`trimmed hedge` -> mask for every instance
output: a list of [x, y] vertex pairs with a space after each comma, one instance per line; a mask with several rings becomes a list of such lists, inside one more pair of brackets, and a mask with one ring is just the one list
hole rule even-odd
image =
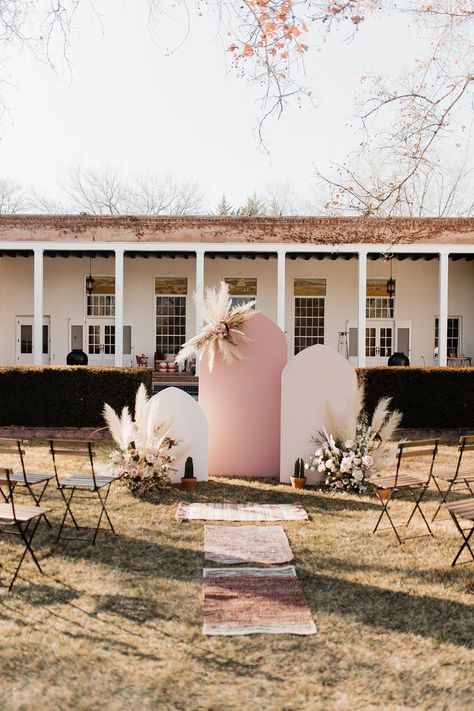
[[117, 411], [126, 405], [133, 406], [136, 392], [140, 384], [144, 383], [150, 395], [152, 387], [152, 370], [143, 368], [110, 368], [79, 366], [17, 366], [13, 367], [0, 367], [0, 426], [13, 425], [35, 427], [99, 427], [104, 426], [102, 411], [105, 401]]
[[474, 368], [398, 367], [376, 367], [357, 370], [359, 382], [364, 384], [366, 408], [370, 416], [381, 397], [388, 396], [392, 398], [391, 407], [403, 413], [401, 427], [408, 428], [445, 429], [468, 428], [474, 430]]

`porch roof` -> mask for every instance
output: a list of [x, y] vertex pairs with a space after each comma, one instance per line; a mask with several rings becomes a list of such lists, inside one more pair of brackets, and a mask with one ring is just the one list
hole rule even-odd
[[0, 242], [52, 242], [65, 244], [90, 243], [211, 243], [288, 244], [342, 245], [353, 244], [439, 244], [474, 245], [474, 218], [397, 218], [381, 219], [377, 218], [287, 217], [276, 218], [264, 217], [199, 217], [195, 216], [177, 217], [154, 217], [83, 215], [0, 215]]

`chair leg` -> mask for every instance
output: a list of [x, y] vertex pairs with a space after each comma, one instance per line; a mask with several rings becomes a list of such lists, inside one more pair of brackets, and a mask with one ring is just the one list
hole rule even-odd
[[94, 545], [96, 540], [103, 514], [105, 514], [107, 520], [113, 533], [115, 534], [115, 531], [105, 506], [110, 492], [110, 485], [109, 483], [104, 499], [101, 495], [100, 490], [97, 490], [97, 494], [101, 505], [101, 509], [96, 528], [94, 534], [93, 538], [92, 545]]
[[445, 492], [440, 488], [438, 483], [434, 477], [433, 479], [435, 484], [441, 497], [441, 500], [431, 520], [433, 522], [441, 509], [442, 505], [446, 502], [449, 495], [452, 489], [454, 484], [454, 480], [449, 484], [448, 488]]
[[455, 525], [463, 539], [463, 543], [460, 548], [457, 554], [450, 565], [454, 567], [456, 563], [464, 549], [467, 547], [474, 561], [474, 553], [469, 544], [470, 539], [474, 532], [474, 525], [470, 530], [467, 536], [462, 528], [459, 523], [455, 515], [450, 511], [451, 517]]
[[[43, 497], [49, 482], [49, 480], [47, 480], [43, 487], [39, 496], [36, 496], [31, 485], [26, 484], [28, 490], [36, 505], [39, 506]], [[47, 525], [50, 529], [52, 528], [51, 524], [44, 513], [43, 516]]]
[[40, 522], [41, 516], [36, 519], [31, 535], [28, 537], [19, 523], [16, 524], [25, 547], [21, 556], [14, 574], [8, 589], [10, 592], [15, 582], [22, 564], [26, 556], [27, 552], [29, 552], [40, 573], [43, 574], [41, 567], [32, 548], [31, 543]]
[[398, 533], [391, 517], [388, 510], [388, 504], [391, 497], [385, 500], [380, 499], [382, 506], [382, 511], [373, 530], [373, 534], [376, 532], [381, 522], [384, 515], [385, 514], [389, 520], [391, 526], [400, 545], [403, 543]]
[[417, 509], [418, 510], [430, 534], [433, 535], [432, 531], [426, 518], [420, 506], [420, 502], [421, 502], [427, 490], [427, 487], [424, 487], [421, 492], [420, 496], [416, 499], [416, 491], [412, 490], [411, 491], [412, 496], [415, 503], [415, 505], [407, 522], [406, 525], [408, 527]]
[[60, 489], [65, 505], [65, 510], [60, 526], [56, 540], [56, 543], [58, 543], [60, 539], [62, 532], [68, 513], [69, 513], [76, 529], [80, 529], [70, 507], [70, 503], [75, 492], [75, 487], [73, 487], [69, 496], [70, 497], [66, 497], [63, 488]]

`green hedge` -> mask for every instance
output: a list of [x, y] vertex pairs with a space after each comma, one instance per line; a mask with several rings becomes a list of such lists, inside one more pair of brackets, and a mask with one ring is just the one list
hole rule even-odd
[[0, 367], [0, 426], [14, 425], [36, 427], [100, 427], [105, 425], [101, 414], [105, 401], [117, 410], [126, 405], [133, 405], [136, 391], [141, 383], [145, 384], [150, 394], [152, 386], [152, 370], [143, 368], [109, 368], [78, 366], [59, 367], [51, 366], [18, 366], [14, 367]]
[[358, 369], [358, 379], [365, 387], [366, 410], [371, 414], [380, 398], [386, 396], [392, 397], [391, 407], [403, 412], [401, 427], [408, 428], [445, 429], [470, 428], [474, 429], [474, 368], [398, 367], [379, 367]]

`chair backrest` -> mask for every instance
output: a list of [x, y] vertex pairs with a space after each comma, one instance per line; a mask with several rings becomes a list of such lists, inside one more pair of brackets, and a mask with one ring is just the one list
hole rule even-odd
[[[461, 467], [464, 457], [465, 453], [472, 451], [474, 451], [474, 435], [465, 435], [460, 437], [459, 442], [458, 449], [458, 456], [456, 468], [455, 473], [455, 479], [462, 478]], [[469, 472], [472, 473], [472, 471]]]
[[96, 483], [94, 463], [94, 458], [96, 454], [92, 442], [80, 440], [49, 440], [49, 449], [52, 459], [55, 477], [59, 486], [59, 475], [60, 463], [62, 458], [77, 458], [88, 462], [91, 474], [94, 482], [94, 487]]
[[416, 458], [427, 458], [429, 466], [423, 478], [417, 471], [417, 477], [425, 479], [425, 483], [428, 483], [432, 475], [435, 460], [438, 450], [439, 438], [434, 439], [403, 441], [398, 443], [397, 448], [397, 463], [395, 479], [395, 487], [397, 486], [397, 482], [401, 467], [406, 460]]
[[10, 468], [0, 467], [0, 486], [6, 484], [8, 489], [8, 502], [11, 504], [13, 521], [14, 519], [16, 522], [16, 516], [14, 498], [14, 483], [12, 483], [11, 478], [13, 474], [13, 470]]
[[19, 459], [21, 470], [26, 483], [26, 474], [24, 457], [25, 455], [25, 450], [21, 441], [16, 439], [10, 438], [0, 438], [0, 457], [3, 461], [5, 455], [13, 455]]

